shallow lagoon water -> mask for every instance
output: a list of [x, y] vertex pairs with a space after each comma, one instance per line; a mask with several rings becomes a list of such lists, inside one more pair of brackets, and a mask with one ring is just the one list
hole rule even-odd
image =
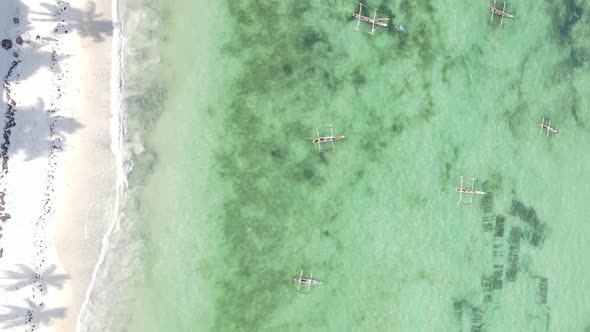
[[[249, 331], [583, 331], [590, 328], [590, 304], [584, 292], [590, 287], [585, 253], [590, 252], [590, 226], [585, 204], [590, 195], [588, 151], [589, 28], [590, 6], [579, 0], [539, 2], [509, 2], [507, 10], [516, 16], [502, 25], [490, 24], [487, 3], [458, 4], [447, 1], [405, 1], [370, 3], [396, 24], [406, 24], [407, 33], [379, 28], [374, 36], [358, 32], [350, 15], [356, 4], [343, 1], [228, 1], [216, 3], [155, 1], [129, 11], [127, 37], [151, 35], [158, 46], [139, 48], [128, 42], [126, 76], [130, 137], [141, 137], [145, 151], [138, 151], [130, 178], [131, 197], [127, 213], [134, 222], [135, 241], [139, 242], [140, 282], [132, 289], [120, 325], [136, 331]], [[320, 125], [334, 125], [335, 134], [346, 135], [333, 152], [320, 154], [308, 140]], [[474, 199], [473, 207], [458, 206], [455, 190], [461, 175], [477, 177], [476, 187], [490, 193]], [[297, 293], [291, 281], [303, 269], [325, 283], [306, 295]], [[537, 124], [545, 115], [560, 132], [547, 138], [539, 135]], [[138, 16], [159, 23], [130, 25]]]

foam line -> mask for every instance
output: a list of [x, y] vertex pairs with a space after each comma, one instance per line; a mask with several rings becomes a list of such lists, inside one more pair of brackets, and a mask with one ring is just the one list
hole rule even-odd
[[124, 45], [118, 13], [118, 0], [112, 0], [112, 11], [113, 31], [112, 46], [111, 83], [110, 81], [111, 91], [111, 149], [115, 156], [117, 167], [117, 174], [116, 193], [113, 219], [109, 228], [103, 238], [101, 251], [96, 265], [77, 319], [76, 331], [81, 331], [82, 327], [82, 320], [87, 311], [97, 278], [99, 272], [104, 263], [105, 259], [110, 247], [110, 240], [120, 218], [120, 206], [121, 198], [127, 187], [127, 172], [125, 166], [125, 158], [123, 142], [126, 129], [126, 122], [125, 113], [122, 107], [122, 95], [124, 83], [122, 72], [124, 64], [123, 53]]

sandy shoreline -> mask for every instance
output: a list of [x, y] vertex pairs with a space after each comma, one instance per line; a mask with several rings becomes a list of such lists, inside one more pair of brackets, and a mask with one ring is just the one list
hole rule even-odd
[[11, 40], [10, 49], [0, 49], [0, 74], [3, 78], [1, 111], [3, 115], [2, 170], [0, 181], [0, 324], [1, 330], [74, 331], [80, 309], [101, 249], [102, 239], [112, 218], [115, 197], [116, 163], [111, 148], [111, 89], [111, 41], [112, 35], [111, 0], [45, 3], [21, 0], [4, 0], [0, 4], [0, 39]]

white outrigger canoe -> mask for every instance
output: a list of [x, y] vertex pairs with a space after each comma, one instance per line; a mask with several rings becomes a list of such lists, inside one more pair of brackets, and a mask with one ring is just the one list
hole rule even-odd
[[550, 133], [556, 133], [559, 131], [558, 130], [552, 127], [551, 124], [551, 120], [545, 117], [543, 117], [541, 122], [538, 125], [541, 129], [539, 134], [542, 134], [545, 129], [546, 133], [546, 137], [548, 138]]
[[[388, 27], [389, 18], [376, 18], [377, 8], [371, 8], [367, 6], [362, 3], [359, 3], [359, 9], [358, 13], [352, 13], [352, 15], [357, 21], [357, 25], [355, 30], [359, 30], [373, 35], [375, 31], [375, 26]], [[359, 29], [361, 21], [368, 23], [372, 25], [371, 31], [364, 31]], [[374, 13], [373, 18], [362, 14], [363, 9], [364, 7], [368, 9], [373, 9]]]
[[[316, 131], [317, 137], [313, 138], [308, 138], [313, 141], [312, 142], [313, 144], [318, 145], [318, 151], [320, 152], [324, 152], [329, 150], [323, 150], [322, 148], [322, 144], [327, 143], [331, 143], [332, 148], [331, 151], [335, 151], [335, 146], [334, 142], [341, 140], [346, 138], [346, 136], [340, 135], [334, 135], [332, 124], [327, 126], [323, 126], [316, 129]], [[321, 136], [320, 133], [320, 129], [322, 128], [329, 128], [330, 130], [330, 135], [326, 136]]]
[[500, 16], [500, 20], [499, 25], [501, 26], [504, 18], [511, 18], [515, 17], [507, 12], [506, 11], [506, 3], [504, 0], [502, 9], [497, 8], [496, 5], [496, 0], [494, 0], [493, 6], [489, 6], [489, 9], [491, 13], [490, 24], [493, 20], [495, 14]]
[[[487, 193], [483, 191], [475, 190], [475, 184], [476, 178], [472, 177], [466, 177], [460, 176], [460, 178], [461, 182], [459, 187], [454, 190], [460, 194], [458, 204], [471, 205], [473, 204], [473, 196], [476, 195], [486, 195]], [[466, 179], [472, 181], [472, 183], [471, 188], [467, 187], [464, 187], [464, 180]], [[463, 195], [465, 194], [469, 196], [469, 201], [464, 201], [463, 199]]]
[[300, 275], [299, 277], [295, 278], [294, 277], [294, 282], [298, 284], [297, 291], [302, 293], [301, 288], [302, 285], [307, 286], [307, 291], [303, 292], [304, 293], [308, 293], [310, 290], [312, 286], [316, 286], [322, 284], [322, 282], [317, 280], [312, 279], [313, 273], [312, 271], [310, 274], [310, 278], [307, 278], [303, 277], [303, 270], [301, 270]]

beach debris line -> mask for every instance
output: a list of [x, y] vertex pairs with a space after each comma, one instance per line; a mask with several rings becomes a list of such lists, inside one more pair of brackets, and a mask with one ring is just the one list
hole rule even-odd
[[[488, 193], [481, 191], [475, 190], [475, 184], [476, 178], [472, 177], [468, 177], [460, 176], [460, 187], [455, 189], [455, 191], [460, 193], [458, 204], [468, 205], [472, 205], [473, 203], [473, 196], [476, 195], [485, 195]], [[470, 181], [472, 181], [471, 188], [468, 188], [464, 187], [464, 184], [465, 180]], [[467, 201], [463, 199], [464, 195], [469, 197], [469, 200]]]
[[493, 5], [489, 7], [489, 9], [492, 14], [491, 13], [490, 23], [491, 23], [494, 17], [494, 15], [498, 15], [500, 16], [500, 20], [499, 25], [502, 26], [503, 21], [504, 17], [509, 18], [513, 18], [513, 15], [510, 14], [505, 11], [506, 7], [506, 1], [503, 1], [503, 5], [502, 10], [498, 9], [496, 6], [496, 1], [498, 0], [494, 0], [494, 1]]
[[541, 135], [545, 129], [546, 133], [546, 137], [548, 138], [550, 133], [556, 133], [558, 132], [557, 129], [551, 127], [551, 120], [547, 118], [543, 117], [541, 121], [538, 125], [541, 129], [539, 134]]
[[[354, 12], [352, 14], [353, 17], [357, 19], [357, 25], [355, 30], [365, 32], [373, 35], [375, 31], [375, 26], [388, 27], [387, 21], [389, 21], [389, 18], [376, 18], [377, 9], [368, 6], [363, 4], [364, 3], [359, 3], [359, 9], [358, 13]], [[371, 32], [359, 29], [361, 21], [369, 23], [372, 25]], [[362, 14], [363, 8], [364, 7], [368, 9], [373, 9], [374, 11], [373, 17], [366, 16]]]
[[[329, 126], [323, 126], [319, 127], [316, 129], [317, 137], [315, 138], [307, 138], [313, 141], [312, 142], [312, 143], [318, 145], [319, 152], [334, 151], [335, 151], [335, 146], [334, 142], [345, 138], [345, 136], [339, 135], [334, 135], [333, 133], [333, 129], [332, 125], [327, 125]], [[321, 136], [319, 130], [323, 128], [329, 128], [330, 130], [330, 135], [328, 136]], [[322, 144], [326, 143], [331, 143], [332, 149], [330, 150], [322, 150]]]
[[[322, 282], [317, 280], [313, 280], [313, 272], [310, 271], [310, 277], [308, 278], [303, 277], [303, 270], [300, 271], [300, 276], [296, 278], [294, 278], [294, 282], [297, 283], [297, 290], [298, 292], [306, 294], [310, 292], [312, 286], [316, 286], [322, 284]], [[302, 284], [304, 286], [303, 289], [301, 288]], [[305, 290], [306, 288], [307, 285], [307, 290]]]

